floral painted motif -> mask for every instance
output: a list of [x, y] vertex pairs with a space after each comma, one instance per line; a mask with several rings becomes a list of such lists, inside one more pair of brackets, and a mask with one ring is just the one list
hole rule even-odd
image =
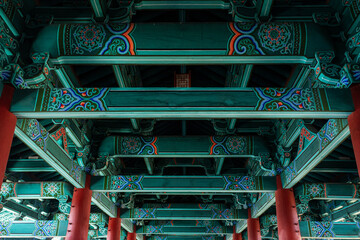
[[314, 183], [310, 184], [305, 184], [305, 191], [304, 195], [309, 196], [311, 198], [319, 198], [324, 197], [326, 196], [325, 185], [326, 184], [319, 184]]
[[210, 148], [210, 154], [213, 155], [225, 155], [238, 154], [251, 155], [253, 154], [252, 149], [252, 142], [251, 140], [252, 138], [240, 136], [214, 136], [209, 138], [212, 143], [212, 145]]
[[290, 41], [292, 29], [292, 25], [290, 24], [282, 23], [284, 24], [270, 23], [265, 23], [260, 26], [260, 29], [258, 34], [263, 47], [273, 52], [280, 51], [278, 50], [283, 50], [284, 55], [285, 54], [291, 52], [292, 44]]
[[139, 151], [142, 144], [140, 138], [141, 137], [136, 137], [130, 136], [132, 137], [123, 137], [122, 140], [122, 145], [123, 153], [127, 153], [131, 154], [135, 153]]
[[302, 88], [293, 88], [289, 89], [283, 88], [254, 88], [255, 92], [259, 99], [259, 101], [255, 109], [257, 110], [280, 111], [312, 111], [316, 110], [314, 95], [312, 89], [308, 88], [300, 89]]
[[92, 88], [88, 89], [82, 88], [73, 89], [69, 88], [69, 89], [46, 89], [46, 95], [48, 98], [48, 103], [42, 111], [106, 111], [107, 109], [104, 99], [107, 94], [109, 90], [101, 88]]
[[156, 147], [157, 137], [149, 137], [143, 136], [145, 137], [121, 137], [121, 154], [127, 154], [148, 155], [156, 155], [158, 154], [157, 145]]
[[237, 176], [239, 177], [231, 176], [225, 176], [223, 177], [225, 182], [224, 190], [255, 190], [256, 188], [255, 183], [255, 179], [254, 177], [246, 176]]
[[1, 200], [5, 200], [11, 197], [14, 197], [15, 195], [14, 188], [15, 190], [15, 185], [14, 183], [10, 183], [4, 182], [3, 184], [2, 182], [0, 194]]
[[111, 183], [110, 181], [111, 186], [111, 190], [142, 190], [143, 188], [142, 184], [143, 176], [111, 176]]
[[102, 47], [106, 34], [103, 26], [98, 24], [94, 24], [88, 25], [79, 24], [79, 25], [74, 26], [73, 35], [74, 44], [73, 48], [75, 54], [83, 53], [84, 50], [90, 52], [91, 52]]
[[62, 189], [61, 183], [53, 182], [43, 182], [43, 187], [42, 185], [43, 191], [43, 196], [46, 197], [53, 197], [55, 198], [61, 195], [61, 187]]

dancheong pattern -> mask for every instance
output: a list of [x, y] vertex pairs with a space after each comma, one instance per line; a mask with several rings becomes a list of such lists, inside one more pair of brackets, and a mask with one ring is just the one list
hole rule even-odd
[[230, 23], [230, 30], [234, 33], [230, 41], [228, 53], [230, 55], [245, 55], [249, 56], [262, 55], [298, 55], [303, 54], [303, 48], [304, 40], [301, 40], [306, 36], [301, 36], [306, 32], [302, 30], [303, 25], [295, 23], [265, 23], [260, 25], [256, 23], [244, 22], [239, 22], [235, 23]]
[[255, 92], [260, 100], [256, 106], [256, 110], [282, 111], [313, 111], [317, 109], [315, 103], [315, 98], [312, 89], [308, 88], [301, 89], [299, 88], [286, 89], [284, 88], [255, 88]]
[[112, 175], [110, 185], [111, 183], [111, 190], [142, 190], [143, 188], [142, 184], [143, 176], [113, 176]]
[[35, 236], [56, 236], [57, 231], [58, 227], [58, 221], [36, 221], [35, 224], [35, 230], [33, 234]]
[[121, 154], [125, 154], [150, 155], [156, 155], [158, 154], [158, 150], [156, 145], [157, 139], [157, 137], [149, 137], [143, 136], [145, 137], [130, 136], [132, 137], [121, 137], [120, 144], [120, 152]]
[[223, 155], [240, 154], [249, 155], [253, 154], [252, 151], [252, 138], [250, 137], [236, 136], [211, 136], [210, 140], [212, 144], [210, 148], [210, 154], [215, 155]]
[[81, 88], [74, 89], [68, 88], [70, 89], [46, 89], [45, 91], [44, 102], [42, 107], [42, 111], [102, 111], [108, 110], [105, 103], [104, 99], [107, 94], [109, 90], [101, 88], [93, 88], [89, 89]]
[[43, 126], [35, 119], [24, 119], [23, 118], [21, 127], [22, 129], [30, 139], [36, 143], [42, 150], [46, 151], [47, 149], [47, 142], [49, 138], [49, 134]]
[[134, 24], [107, 24], [103, 25], [99, 24], [68, 24], [60, 26], [60, 32], [62, 32], [64, 40], [60, 47], [64, 55], [85, 55], [83, 56], [92, 55], [108, 55], [112, 56], [127, 55], [135, 55], [135, 43], [130, 34], [134, 28]]
[[254, 177], [246, 176], [241, 176], [237, 177], [233, 176], [225, 176], [223, 177], [225, 182], [224, 190], [253, 190], [257, 187], [255, 185], [255, 181]]
[[310, 221], [311, 235], [313, 237], [334, 237], [335, 235], [335, 234], [332, 229], [333, 226], [332, 222], [322, 222], [312, 221], [311, 223]]

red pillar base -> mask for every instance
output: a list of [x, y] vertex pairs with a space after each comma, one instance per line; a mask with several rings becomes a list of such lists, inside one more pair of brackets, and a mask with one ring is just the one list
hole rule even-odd
[[5, 85], [2, 93], [0, 99], [0, 131], [1, 135], [0, 140], [0, 188], [3, 181], [10, 152], [14, 134], [17, 119], [14, 114], [9, 111], [12, 97], [13, 96], [14, 88], [9, 85]]
[[89, 225], [91, 206], [91, 200], [92, 192], [89, 188], [90, 176], [87, 174], [86, 187], [82, 189], [75, 188], [74, 191], [69, 218], [69, 222], [66, 236], [66, 240], [87, 240], [88, 236]]
[[296, 207], [294, 194], [292, 189], [283, 189], [280, 176], [277, 176], [277, 189], [275, 193], [276, 205], [276, 210], [278, 226], [278, 230], [279, 240], [301, 240], [301, 238], [298, 217]]
[[233, 240], [242, 240], [242, 234], [240, 233], [236, 233], [236, 226], [233, 226]]
[[120, 212], [118, 208], [118, 211], [117, 218], [110, 218], [109, 220], [107, 236], [107, 240], [120, 240], [121, 234], [121, 223]]
[[351, 87], [351, 91], [355, 110], [348, 118], [348, 122], [351, 136], [351, 139], [355, 156], [358, 171], [359, 177], [360, 175], [360, 84], [355, 84]]
[[132, 233], [128, 233], [127, 238], [127, 240], [136, 240], [136, 225], [134, 225], [133, 228], [133, 232]]
[[260, 227], [259, 219], [257, 218], [255, 219], [251, 217], [251, 210], [249, 209], [248, 219], [247, 222], [247, 226], [248, 240], [261, 240], [261, 236]]

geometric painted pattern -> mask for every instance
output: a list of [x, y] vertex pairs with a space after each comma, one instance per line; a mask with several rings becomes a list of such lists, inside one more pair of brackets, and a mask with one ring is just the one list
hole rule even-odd
[[111, 190], [141, 190], [143, 189], [142, 184], [143, 176], [111, 176]]
[[255, 92], [259, 99], [258, 105], [254, 108], [257, 110], [278, 111], [313, 111], [317, 110], [315, 103], [313, 90], [309, 88], [293, 88], [289, 89], [285, 88], [254, 88]]
[[103, 111], [107, 110], [106, 103], [105, 105], [104, 99], [108, 93], [109, 89], [101, 88], [79, 88], [75, 89], [67, 88], [62, 89], [45, 89], [45, 95], [44, 102], [42, 111], [77, 111], [75, 112], [84, 111]]
[[310, 224], [311, 232], [311, 236], [314, 237], [335, 237], [335, 234], [332, 229], [333, 225], [333, 223], [331, 222], [323, 222], [311, 221]]
[[147, 218], [156, 218], [156, 210], [158, 209], [154, 208], [137, 208], [136, 210], [135, 208], [134, 214], [134, 218], [146, 219]]
[[36, 236], [56, 236], [57, 231], [58, 227], [58, 221], [36, 221], [35, 224], [35, 229], [33, 235]]
[[224, 189], [225, 190], [252, 190], [256, 189], [254, 177], [248, 176], [223, 176], [225, 184]]

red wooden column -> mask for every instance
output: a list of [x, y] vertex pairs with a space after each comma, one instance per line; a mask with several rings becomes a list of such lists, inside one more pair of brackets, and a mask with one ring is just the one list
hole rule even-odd
[[359, 177], [360, 175], [360, 84], [357, 84], [353, 86], [352, 85], [351, 90], [353, 101], [355, 107], [355, 111], [348, 117], [348, 121], [351, 137], [351, 139], [355, 156], [358, 171]]
[[14, 91], [14, 87], [10, 85], [4, 85], [0, 99], [0, 131], [1, 135], [0, 140], [0, 188], [3, 181], [8, 160], [12, 143], [15, 130], [16, 123], [17, 117], [9, 111]]
[[301, 238], [298, 217], [296, 207], [294, 194], [293, 189], [283, 189], [282, 186], [281, 178], [278, 174], [277, 179], [277, 189], [275, 193], [276, 205], [276, 210], [278, 226], [278, 230], [279, 240], [301, 240]]
[[75, 188], [74, 190], [69, 219], [68, 227], [66, 236], [66, 240], [87, 240], [88, 236], [89, 225], [91, 206], [91, 200], [92, 192], [90, 189], [90, 175], [87, 175], [86, 178], [85, 188], [79, 189], [81, 188]]
[[249, 208], [248, 213], [247, 226], [248, 240], [261, 240], [260, 225], [259, 220], [257, 217], [256, 219], [252, 218], [251, 214], [251, 210]]
[[117, 214], [117, 218], [110, 218], [109, 221], [107, 236], [107, 240], [120, 240], [121, 232], [121, 222], [120, 213], [120, 209], [118, 209]]
[[233, 229], [233, 240], [242, 240], [242, 234], [240, 233], [236, 233], [236, 227], [234, 224]]
[[127, 240], [136, 240], [136, 226], [134, 223], [133, 228], [133, 232], [132, 233], [128, 233], [127, 238]]

